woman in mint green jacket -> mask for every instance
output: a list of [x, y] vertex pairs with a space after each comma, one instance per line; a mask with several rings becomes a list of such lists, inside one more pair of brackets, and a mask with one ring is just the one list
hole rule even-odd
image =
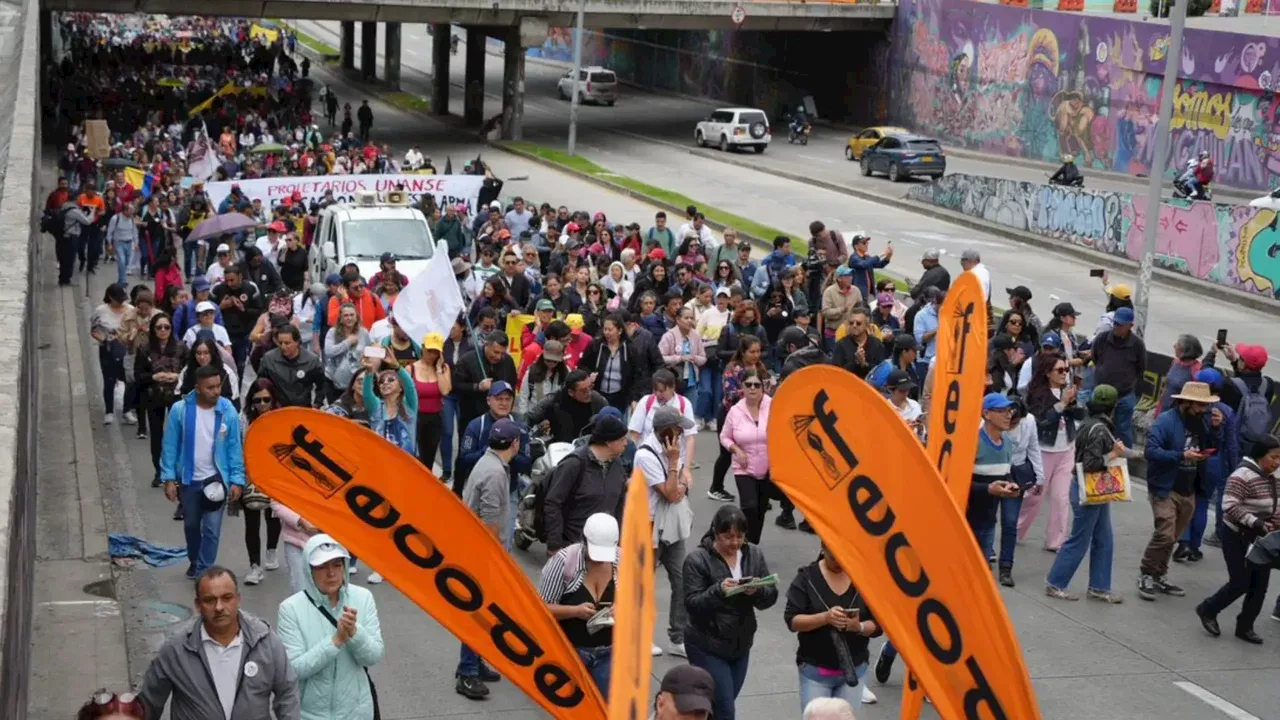
[[382, 660], [385, 649], [373, 594], [366, 589], [347, 583], [349, 553], [329, 535], [319, 533], [306, 542], [302, 552], [306, 565], [306, 587], [280, 604], [276, 633], [284, 644], [299, 685], [301, 700], [301, 720], [372, 720], [375, 716], [375, 694], [366, 669]]

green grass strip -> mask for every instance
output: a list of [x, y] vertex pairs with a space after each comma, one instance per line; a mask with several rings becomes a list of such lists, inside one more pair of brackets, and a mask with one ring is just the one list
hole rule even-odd
[[430, 103], [427, 99], [408, 92], [400, 91], [395, 92], [386, 92], [378, 93], [381, 99], [390, 104], [402, 110], [409, 112], [429, 112], [430, 108]]
[[[588, 175], [620, 186], [639, 194], [678, 208], [694, 205], [710, 220], [769, 242], [776, 236], [782, 235], [792, 238], [793, 250], [800, 256], [808, 255], [808, 245], [806, 240], [797, 238], [792, 234], [719, 209], [683, 195], [648, 184], [613, 172], [580, 155], [570, 156], [565, 152], [533, 143], [512, 141], [504, 144], [509, 147], [535, 156], [572, 171]], [[877, 273], [877, 278], [888, 278], [893, 280], [898, 290], [904, 293], [910, 289], [906, 282], [890, 275]]]
[[300, 30], [296, 27], [288, 24], [282, 20], [278, 20], [279, 24], [283, 27], [287, 27], [297, 38], [298, 42], [310, 48], [314, 51], [323, 56], [340, 56], [341, 52], [337, 49]]

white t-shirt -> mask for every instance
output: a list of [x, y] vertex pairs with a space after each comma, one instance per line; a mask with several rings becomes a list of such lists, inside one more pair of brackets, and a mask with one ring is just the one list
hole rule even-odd
[[[663, 403], [655, 396], [651, 394], [641, 398], [631, 416], [628, 427], [629, 431], [634, 432], [642, 439], [648, 437], [653, 432], [652, 423], [653, 415], [657, 408], [675, 403], [683, 415], [692, 423], [696, 423], [691, 401], [678, 394], [674, 395], [671, 401], [667, 403]], [[682, 431], [680, 446], [681, 450], [681, 464], [685, 463], [687, 459], [686, 440], [687, 432]]]
[[742, 573], [742, 561], [743, 553], [739, 551], [732, 566], [730, 567], [732, 580], [741, 580], [743, 576]]
[[207, 409], [197, 406], [196, 411], [195, 446], [193, 451], [194, 465], [192, 478], [196, 483], [217, 475], [218, 471], [213, 459], [213, 450], [215, 438], [216, 408]]
[[[648, 435], [637, 450], [634, 461], [635, 467], [643, 473], [648, 487], [648, 497], [651, 520], [655, 517], [660, 503], [665, 501], [665, 497], [654, 488], [666, 482], [668, 467], [666, 463], [665, 453], [655, 435]], [[651, 448], [654, 452], [640, 449], [645, 447]]]
[[220, 263], [216, 262], [206, 271], [206, 279], [210, 282], [211, 286], [219, 284], [223, 281], [225, 273], [225, 268], [222, 267]]
[[263, 254], [265, 259], [274, 266], [279, 267], [279, 251], [286, 246], [283, 236], [279, 238], [275, 247], [273, 248], [268, 235], [264, 235], [255, 240], [255, 245]]
[[[218, 344], [225, 347], [231, 347], [231, 342], [228, 334], [224, 326], [215, 323], [209, 329], [213, 332], [215, 341]], [[193, 347], [196, 340], [196, 336], [199, 331], [206, 328], [198, 324], [187, 330], [182, 339], [188, 348]]]
[[[1055, 442], [1052, 446], [1046, 447], [1042, 446], [1042, 450], [1052, 452], [1061, 452], [1067, 450], [1069, 446], [1066, 427], [1066, 420], [1064, 416], [1060, 416], [1058, 432]], [[1056, 399], [1061, 400], [1063, 389], [1050, 389]]]
[[903, 420], [907, 422], [913, 422], [921, 416], [922, 412], [920, 404], [915, 400], [907, 397], [905, 407], [893, 406]]

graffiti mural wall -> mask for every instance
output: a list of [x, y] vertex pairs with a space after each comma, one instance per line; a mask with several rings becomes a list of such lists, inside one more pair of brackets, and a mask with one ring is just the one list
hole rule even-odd
[[[1107, 17], [1034, 10], [960, 0], [901, 0], [894, 26], [892, 117], [912, 128], [973, 149], [1056, 162], [1062, 154], [1072, 153], [1081, 166], [1133, 174], [1148, 174], [1155, 148], [1154, 136], [1168, 36], [1167, 26]], [[1280, 90], [1280, 39], [1188, 28], [1179, 65], [1181, 79], [1176, 88], [1171, 158], [1176, 168], [1202, 149], [1212, 153], [1219, 183], [1268, 191], [1280, 183], [1280, 102], [1273, 91]]]
[[[931, 183], [912, 186], [906, 197], [1061, 242], [1081, 246], [1137, 261], [1143, 256], [1146, 200], [1126, 193], [1098, 192], [960, 174], [953, 174]], [[1155, 253], [1157, 266], [1187, 275], [1253, 293], [1280, 299], [1280, 232], [1275, 211], [1241, 206], [1171, 200], [1161, 205]]]
[[[587, 31], [583, 44], [582, 64], [609, 67], [625, 82], [643, 87], [761, 108], [776, 114], [784, 107], [798, 105], [806, 95], [813, 95], [820, 117], [866, 124], [886, 121], [889, 110], [889, 43], [884, 32], [855, 33], [771, 32], [722, 30], [700, 31], [613, 29], [601, 32]], [[551, 28], [543, 45], [528, 50], [528, 56], [564, 62], [572, 62], [573, 28]]]

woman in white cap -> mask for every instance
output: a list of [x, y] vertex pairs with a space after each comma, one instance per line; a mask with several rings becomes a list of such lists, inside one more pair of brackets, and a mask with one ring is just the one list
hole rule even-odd
[[538, 586], [539, 594], [586, 666], [601, 693], [607, 700], [612, 660], [612, 615], [596, 616], [614, 604], [616, 588], [619, 530], [617, 519], [606, 513], [595, 513], [588, 518], [583, 529], [583, 541], [566, 546], [553, 555], [543, 568]]
[[276, 628], [297, 678], [301, 700], [301, 719], [306, 720], [373, 720], [378, 714], [376, 692], [367, 670], [383, 658], [385, 651], [375, 600], [371, 591], [348, 583], [347, 563], [350, 558], [349, 552], [328, 534], [316, 534], [307, 541], [301, 553], [306, 565], [305, 587], [281, 603]]

